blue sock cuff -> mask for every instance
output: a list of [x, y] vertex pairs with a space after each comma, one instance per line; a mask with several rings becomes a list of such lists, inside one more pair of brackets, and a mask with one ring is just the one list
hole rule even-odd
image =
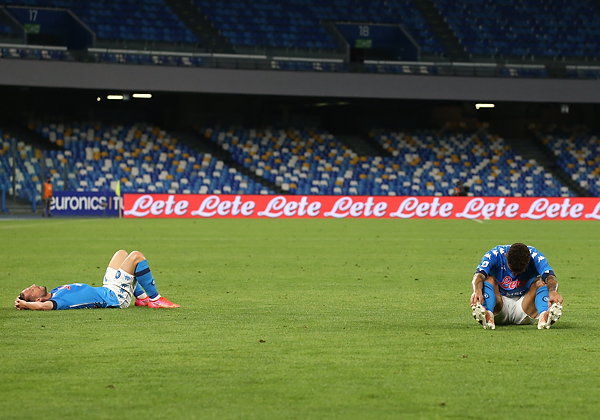
[[483, 291], [484, 302], [483, 306], [484, 306], [486, 310], [493, 312], [496, 304], [496, 300], [494, 288], [490, 283], [484, 281], [483, 286], [482, 293]]
[[545, 285], [541, 287], [536, 291], [535, 302], [535, 306], [539, 315], [543, 312], [548, 310], [548, 300], [549, 294], [548, 289], [546, 285]]

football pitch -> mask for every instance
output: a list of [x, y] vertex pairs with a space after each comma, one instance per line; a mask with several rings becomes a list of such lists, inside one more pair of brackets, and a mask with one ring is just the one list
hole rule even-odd
[[[589, 221], [351, 220], [206, 220], [53, 219], [47, 220], [0, 220], [0, 379], [0, 419], [120, 419], [124, 418], [197, 419], [519, 419], [546, 418], [596, 419], [600, 410], [600, 352], [597, 268], [600, 245], [600, 223]], [[557, 275], [564, 302], [563, 317], [549, 330], [538, 331], [535, 326], [500, 326], [494, 331], [483, 330], [470, 316], [471, 276], [484, 253], [496, 245], [520, 241], [543, 251]], [[20, 291], [33, 283], [51, 288], [76, 281], [100, 286], [106, 265], [117, 249], [139, 250], [147, 257], [161, 294], [182, 307], [168, 311], [134, 306], [124, 310], [106, 309], [36, 312], [15, 310], [12, 303]]]

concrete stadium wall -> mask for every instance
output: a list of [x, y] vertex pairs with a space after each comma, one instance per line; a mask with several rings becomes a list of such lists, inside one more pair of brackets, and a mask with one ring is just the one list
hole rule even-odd
[[20, 60], [0, 59], [0, 85], [40, 87], [112, 90], [116, 92], [180, 92], [327, 97], [483, 101], [501, 101], [567, 103], [598, 103], [600, 96], [600, 80], [541, 79], [431, 76], [276, 71], [193, 68], [116, 64]]

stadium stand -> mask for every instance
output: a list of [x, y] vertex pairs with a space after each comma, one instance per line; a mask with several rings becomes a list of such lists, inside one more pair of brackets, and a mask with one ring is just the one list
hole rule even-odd
[[6, 10], [3, 5], [0, 5], [0, 40], [5, 41], [10, 41], [15, 38], [18, 38], [21, 34], [18, 33], [18, 26], [10, 14]]
[[113, 63], [136, 64], [165, 65], [189, 67], [206, 67], [206, 63], [203, 57], [189, 53], [171, 54], [163, 52], [141, 51], [130, 52], [121, 50], [97, 49], [90, 49], [96, 62]]
[[[499, 65], [495, 63], [467, 63], [401, 62], [365, 60], [364, 63], [348, 65], [342, 59], [320, 58], [250, 56], [246, 55], [155, 51], [126, 50], [110, 48], [88, 48], [90, 61], [117, 64], [131, 64], [162, 65], [188, 67], [227, 68], [295, 71], [334, 72], [361, 72], [385, 74], [465, 76], [545, 78], [550, 76], [544, 64], [507, 64]], [[73, 54], [63, 47], [39, 46], [0, 44], [0, 58], [75, 61]], [[567, 66], [569, 78], [590, 78], [595, 79], [600, 77], [600, 67], [582, 66]]]
[[511, 56], [547, 58], [567, 57], [572, 58], [598, 58], [600, 45], [597, 40], [600, 33], [600, 16], [597, 8], [592, 0], [584, 0], [575, 2], [564, 0], [550, 0], [542, 2], [534, 0], [467, 0], [459, 2], [448, 0], [433, 0], [435, 4], [468, 53], [477, 56]]
[[563, 127], [555, 125], [544, 127], [533, 124], [528, 128], [555, 154], [557, 165], [582, 187], [589, 191], [592, 196], [600, 197], [600, 139], [588, 128], [584, 126], [574, 127]]
[[568, 78], [589, 79], [600, 79], [600, 66], [575, 65], [567, 65], [566, 67]]
[[42, 47], [36, 46], [19, 46], [3, 44], [0, 44], [0, 57], [4, 58], [19, 59], [46, 60], [69, 61], [73, 61], [73, 57], [66, 47], [60, 47], [46, 46]]
[[[472, 196], [555, 196], [568, 197], [576, 195], [533, 159], [525, 160], [511, 149], [501, 137], [489, 133], [484, 125], [474, 130], [454, 124], [439, 130], [392, 131], [379, 129], [371, 130], [369, 137], [382, 148], [379, 156], [360, 156], [332, 134], [320, 128], [280, 128], [272, 126], [259, 129], [235, 126], [202, 128], [201, 135], [226, 151], [234, 164], [228, 165], [207, 153], [201, 154], [178, 142], [158, 127], [142, 124], [124, 126], [86, 123], [46, 124], [35, 122], [29, 126], [61, 149], [43, 152], [22, 142], [17, 142], [16, 190], [18, 196], [29, 201], [40, 200], [42, 158], [46, 171], [54, 180], [55, 188], [76, 191], [115, 191], [117, 179], [121, 181], [121, 191], [133, 193], [272, 194], [277, 187], [285, 193], [300, 195], [376, 195], [443, 196], [452, 195], [454, 186], [460, 181], [469, 187]], [[558, 166], [593, 195], [599, 197], [600, 141], [586, 131], [564, 131], [554, 127], [544, 130], [531, 127], [556, 154]], [[3, 170], [0, 174], [0, 188], [9, 191], [12, 187], [11, 173], [4, 169], [12, 167], [11, 137], [0, 132], [3, 136], [0, 158]], [[264, 180], [261, 185], [241, 172], [243, 166]]]
[[456, 126], [449, 125], [443, 131], [389, 132], [375, 132], [374, 137], [382, 146], [393, 154], [395, 168], [400, 169], [400, 174], [404, 173], [412, 183], [407, 180], [403, 181], [404, 191], [425, 191], [429, 194], [451, 188], [459, 181], [470, 187], [472, 193], [477, 196], [572, 196], [571, 192], [533, 159], [525, 160], [519, 155], [499, 136], [480, 129], [476, 131], [464, 129], [457, 130]]
[[[458, 180], [470, 186], [473, 196], [572, 196], [573, 192], [540, 164], [517, 154], [503, 139], [482, 125], [473, 129], [450, 125], [438, 130], [370, 130], [370, 141], [382, 149], [381, 155], [365, 156], [353, 150], [344, 140], [321, 128], [302, 126], [211, 126], [200, 131], [200, 135], [222, 148], [236, 165], [229, 165], [210, 154], [196, 152], [161, 129], [148, 124], [44, 123], [37, 121], [31, 128], [62, 149], [43, 152], [23, 141], [17, 141], [16, 174], [18, 196], [30, 200], [39, 199], [41, 163], [56, 180], [56, 187], [82, 191], [113, 191], [118, 179], [124, 192], [268, 194], [275, 190], [293, 194], [370, 195], [449, 195]], [[474, 61], [481, 58], [483, 62], [416, 61], [412, 62], [366, 60], [362, 63], [351, 63], [333, 54], [340, 46], [324, 22], [401, 24], [425, 52], [441, 57], [444, 51], [413, 0], [393, 0], [382, 2], [339, 0], [327, 5], [316, 0], [254, 1], [192, 0], [198, 15], [214, 25], [231, 44], [238, 47], [286, 49], [290, 56], [267, 54], [226, 54], [199, 52], [197, 38], [164, 0], [96, 0], [88, 3], [81, 0], [7, 0], [6, 5], [65, 8], [71, 10], [93, 30], [101, 41], [188, 44], [188, 51], [89, 48], [86, 53], [69, 51], [66, 47], [0, 44], [0, 59], [64, 61], [80, 60], [119, 64], [319, 72], [359, 72], [390, 75], [485, 76], [517, 78], [542, 78], [557, 77], [546, 63], [529, 63], [540, 58], [578, 64], [562, 64], [566, 78], [600, 79], [600, 66], [583, 65], [576, 60], [596, 60], [600, 53], [600, 15], [595, 1], [548, 0], [542, 3], [531, 0], [466, 0], [458, 3], [447, 0], [431, 0]], [[598, 139], [588, 128], [532, 127], [533, 132], [553, 153], [559, 168], [593, 196], [600, 196]], [[7, 190], [13, 185], [6, 168], [12, 167], [12, 139], [2, 131], [0, 188]], [[14, 28], [0, 18], [0, 35], [14, 36]], [[240, 170], [248, 170], [264, 181], [258, 183]], [[530, 60], [508, 63], [507, 57]]]
[[[32, 128], [53, 143], [64, 149], [45, 151], [45, 169], [55, 181], [56, 188], [74, 191], [115, 191], [117, 180], [121, 180], [121, 192], [132, 192], [226, 194], [270, 194], [275, 193], [208, 154], [199, 154], [180, 144], [159, 128], [143, 124], [126, 126], [116, 126], [87, 123], [55, 124], [43, 124], [39, 122], [30, 124]], [[17, 195], [32, 202], [34, 194], [39, 202], [42, 151], [22, 142], [17, 142]], [[12, 168], [11, 141], [6, 134], [0, 152], [3, 168]], [[0, 181], [3, 188], [8, 191], [12, 186], [9, 173], [3, 173]]]
[[265, 0], [246, 1], [242, 0], [226, 3], [216, 0], [196, 0], [196, 5], [233, 45], [315, 49], [336, 49], [337, 45], [334, 39], [319, 22], [334, 22], [382, 23], [391, 24], [401, 24], [421, 47], [424, 52], [443, 53], [443, 48], [433, 35], [426, 22], [421, 16], [411, 0], [395, 0], [378, 3], [363, 1], [337, 0], [334, 4], [324, 4], [316, 0], [290, 1], [276, 2]]
[[409, 74], [432, 75], [438, 74], [438, 68], [432, 63], [405, 63], [383, 62], [377, 62], [366, 60], [365, 64], [368, 72], [373, 73], [396, 74]]
[[24, 6], [50, 7], [68, 9], [74, 13], [93, 31], [99, 39], [112, 40], [122, 40], [152, 42], [183, 43], [197, 44], [199, 40], [183, 23], [163, 0], [96, 0], [92, 1], [74, 0], [4, 0], [5, 5]]
[[[40, 183], [39, 174], [39, 166], [35, 166], [41, 155], [39, 151], [36, 153], [32, 147], [22, 142], [17, 142], [15, 139], [14, 143], [16, 147], [14, 153], [16, 165], [14, 167], [16, 190], [18, 196], [32, 202], [33, 200], [34, 189], [37, 193], [37, 200], [39, 203], [39, 192], [41, 187], [35, 187]], [[13, 138], [0, 128], [0, 135], [2, 139], [2, 144], [0, 148], [0, 190], [7, 192], [11, 191], [13, 184], [12, 176], [13, 160]]]
[[379, 156], [373, 157], [359, 156], [332, 135], [321, 129], [285, 129], [270, 127], [261, 130], [239, 127], [219, 128], [203, 128], [202, 134], [229, 152], [235, 161], [254, 171], [265, 179], [278, 185], [285, 191], [295, 194], [364, 195], [450, 195], [455, 184], [460, 181], [471, 187], [472, 194], [483, 196], [569, 196], [573, 194], [534, 160], [524, 161], [498, 136], [483, 132], [442, 130], [438, 131], [418, 131], [407, 133], [374, 130], [369, 134], [382, 148], [392, 154], [392, 158]]
[[[531, 0], [467, 0], [457, 3], [446, 0], [432, 0], [431, 7], [443, 16], [444, 29], [455, 35], [469, 58], [448, 56], [430, 27], [439, 21], [422, 12], [423, 3], [416, 0], [396, 0], [379, 3], [363, 1], [339, 0], [327, 6], [315, 0], [301, 0], [274, 2], [270, 0], [223, 2], [216, 0], [194, 0], [182, 10], [176, 7], [181, 4], [162, 0], [130, 0], [85, 2], [78, 0], [8, 0], [5, 6], [28, 6], [65, 8], [73, 12], [95, 32], [98, 45], [88, 48], [88, 53], [73, 54], [62, 47], [28, 46], [23, 39], [0, 45], [0, 57], [42, 60], [76, 60], [108, 63], [162, 65], [172, 66], [328, 72], [360, 72], [384, 74], [503, 77], [516, 78], [560, 78], [596, 79], [600, 77], [600, 67], [586, 65], [599, 57], [600, 12], [595, 1], [585, 0], [573, 4], [565, 0], [552, 0], [542, 3]], [[402, 25], [430, 61], [380, 61], [348, 62], [346, 42], [334, 34], [333, 22]], [[223, 54], [202, 45], [186, 23], [210, 31], [236, 53]], [[6, 8], [0, 9], [0, 41], [16, 36]], [[247, 54], [248, 48], [256, 48], [256, 53]], [[174, 12], [169, 3], [178, 10], [179, 16]], [[570, 64], [554, 65], [565, 60]], [[207, 43], [208, 32], [202, 35]]]

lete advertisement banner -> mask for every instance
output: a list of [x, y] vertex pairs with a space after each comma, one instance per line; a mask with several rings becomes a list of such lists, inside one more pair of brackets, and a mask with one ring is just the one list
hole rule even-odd
[[600, 198], [528, 197], [449, 197], [423, 196], [358, 196], [230, 195], [147, 194], [124, 194], [124, 217], [133, 218], [263, 218], [267, 219], [298, 218], [322, 218], [341, 219], [358, 218], [381, 219], [490, 219], [513, 220], [600, 220]]
[[113, 192], [87, 192], [65, 191], [54, 191], [51, 203], [51, 211], [53, 215], [84, 216], [118, 216], [118, 203], [119, 197], [115, 196]]

